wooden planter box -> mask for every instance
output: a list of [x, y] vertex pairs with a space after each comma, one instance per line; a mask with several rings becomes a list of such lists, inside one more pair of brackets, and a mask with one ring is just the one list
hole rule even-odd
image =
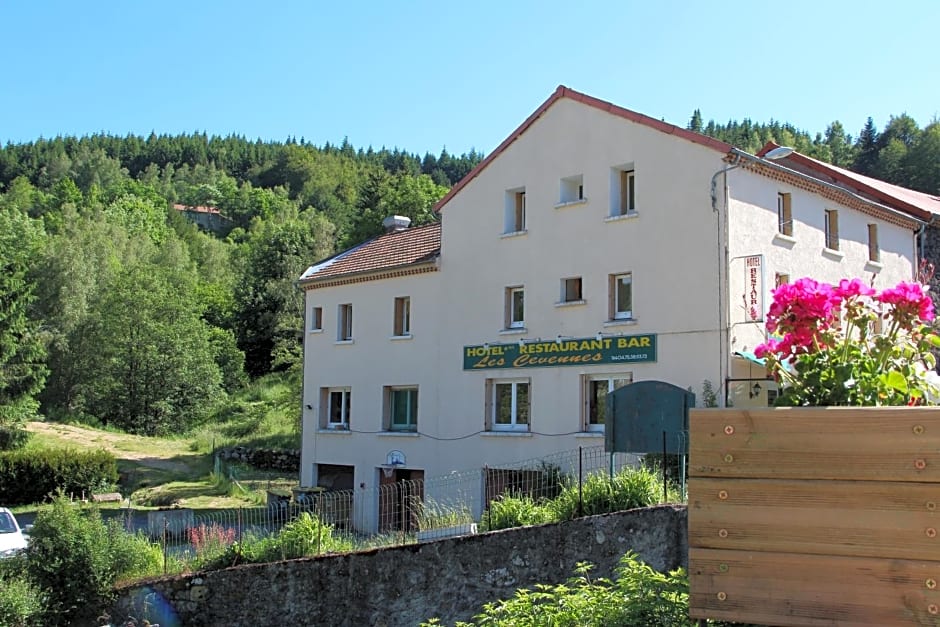
[[940, 625], [940, 408], [834, 408], [696, 409], [690, 414], [689, 535], [690, 616], [781, 626], [824, 625]]

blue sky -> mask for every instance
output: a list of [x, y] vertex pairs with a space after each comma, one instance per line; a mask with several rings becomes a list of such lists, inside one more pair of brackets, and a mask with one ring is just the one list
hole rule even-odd
[[838, 118], [854, 136], [870, 115], [881, 130], [891, 114], [909, 113], [922, 127], [940, 114], [940, 71], [936, 26], [940, 21], [940, 1], [898, 0], [892, 3], [832, 0], [686, 2], [478, 0], [474, 2], [325, 0], [257, 2], [234, 0], [89, 1], [1, 0], [0, 141], [25, 141], [62, 134], [207, 132], [279, 140], [292, 136], [321, 144], [349, 138], [354, 146], [396, 146], [412, 152], [491, 150], [560, 84], [673, 123], [685, 125], [695, 107], [708, 119], [782, 120], [816, 133]]

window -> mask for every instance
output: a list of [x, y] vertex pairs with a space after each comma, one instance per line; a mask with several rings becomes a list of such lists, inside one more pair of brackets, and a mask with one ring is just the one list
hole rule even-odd
[[338, 306], [338, 326], [337, 341], [350, 341], [353, 339], [352, 330], [352, 304], [342, 304]]
[[775, 273], [775, 289], [783, 285], [790, 283], [790, 278], [789, 274], [781, 273]]
[[570, 278], [561, 279], [561, 302], [566, 303], [579, 302], [583, 300], [582, 293], [582, 281], [581, 277], [574, 277]]
[[834, 210], [825, 210], [825, 248], [832, 250], [839, 250], [838, 217], [838, 211]]
[[321, 388], [321, 427], [328, 429], [345, 430], [349, 429], [351, 401], [351, 388], [343, 387], [339, 388]]
[[622, 373], [614, 375], [589, 375], [584, 377], [584, 431], [603, 431], [607, 420], [607, 394], [632, 383], [632, 373]]
[[418, 403], [418, 387], [385, 387], [385, 421], [386, 429], [392, 431], [417, 431]]
[[609, 318], [612, 320], [628, 320], [633, 318], [632, 301], [632, 273], [626, 273], [624, 274], [610, 275], [609, 281], [610, 285], [609, 289], [610, 293], [610, 309]]
[[612, 169], [611, 176], [611, 196], [610, 217], [629, 215], [636, 212], [635, 191], [635, 173], [632, 164]]
[[530, 385], [528, 380], [489, 380], [488, 385], [488, 396], [490, 408], [489, 418], [489, 429], [495, 431], [528, 431], [530, 421], [530, 400], [529, 389]]
[[396, 297], [394, 303], [394, 325], [393, 332], [394, 336], [406, 336], [410, 335], [410, 297]]
[[880, 251], [878, 241], [878, 233], [877, 224], [868, 224], [868, 249], [869, 261], [876, 262], [880, 262]]
[[779, 234], [792, 237], [793, 233], [793, 228], [791, 202], [791, 193], [778, 193], [777, 202], [778, 224], [778, 230]]
[[322, 331], [322, 307], [313, 307], [311, 311], [310, 322], [310, 331]]
[[521, 329], [525, 327], [524, 304], [524, 288], [520, 286], [516, 287], [510, 287], [506, 289], [506, 323], [505, 328], [510, 329]]
[[573, 203], [584, 200], [583, 185], [583, 175], [579, 175], [561, 179], [559, 204]]
[[525, 231], [526, 227], [525, 214], [526, 198], [525, 187], [512, 190], [508, 190], [506, 194], [504, 218], [504, 233], [515, 233]]

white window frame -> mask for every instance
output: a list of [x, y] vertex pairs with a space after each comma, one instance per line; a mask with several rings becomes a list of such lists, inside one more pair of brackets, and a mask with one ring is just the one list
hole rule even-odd
[[[633, 289], [632, 272], [626, 272], [609, 275], [610, 320], [630, 320], [634, 319]], [[621, 281], [624, 277], [629, 279], [630, 293], [630, 310], [621, 310], [619, 306]]]
[[[347, 430], [350, 428], [351, 410], [351, 387], [333, 387], [321, 388], [321, 428], [329, 430]], [[339, 393], [340, 399], [339, 413], [340, 421], [334, 421], [334, 395]]]
[[344, 303], [337, 306], [337, 341], [342, 342], [349, 342], [353, 340], [353, 332], [352, 303]]
[[[505, 295], [505, 329], [525, 329], [525, 290], [524, 286], [511, 286], [506, 288]], [[521, 318], [517, 320], [515, 304], [517, 295], [521, 298]]]
[[323, 328], [322, 323], [322, 307], [316, 306], [311, 309], [309, 332], [322, 332]]
[[[607, 382], [607, 394], [633, 382], [633, 372], [623, 372], [621, 373], [603, 373], [586, 375], [582, 375], [582, 396], [583, 400], [582, 423], [583, 430], [587, 432], [604, 432], [606, 421], [606, 404], [604, 409], [605, 415], [605, 423], [592, 422], [592, 418], [597, 415], [596, 411], [592, 417], [592, 408], [596, 400], [594, 393], [594, 384], [601, 382]], [[617, 382], [625, 382], [618, 386]]]
[[522, 187], [511, 189], [506, 191], [505, 196], [503, 234], [522, 233], [526, 231], [526, 187]]
[[[417, 432], [418, 428], [419, 394], [419, 388], [415, 385], [406, 385], [402, 386], [385, 386], [385, 427], [387, 431], [408, 433], [411, 432]], [[413, 392], [413, 402], [410, 393], [407, 397], [408, 406], [407, 411], [409, 422], [404, 425], [396, 425], [394, 421], [395, 413], [395, 396], [397, 392]]]
[[407, 337], [411, 335], [410, 318], [410, 296], [403, 296], [394, 298], [393, 337]]
[[633, 163], [611, 168], [611, 199], [609, 216], [612, 218], [637, 215], [636, 192], [636, 173]]
[[[531, 423], [532, 393], [531, 379], [525, 378], [514, 378], [510, 379], [487, 379], [487, 430], [496, 432], [500, 431], [513, 432], [529, 432]], [[501, 423], [497, 422], [498, 405], [497, 400], [500, 386], [510, 386], [510, 423]], [[526, 415], [527, 422], [520, 422], [519, 389], [522, 385], [526, 386], [526, 396], [527, 400]]]
[[559, 205], [565, 205], [583, 202], [585, 199], [584, 195], [583, 174], [567, 177], [560, 179]]

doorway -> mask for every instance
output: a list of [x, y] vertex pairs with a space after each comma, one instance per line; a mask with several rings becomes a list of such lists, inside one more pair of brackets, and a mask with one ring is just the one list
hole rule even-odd
[[418, 518], [422, 507], [424, 491], [424, 470], [415, 469], [379, 467], [379, 532], [384, 533], [411, 533], [418, 531]]

